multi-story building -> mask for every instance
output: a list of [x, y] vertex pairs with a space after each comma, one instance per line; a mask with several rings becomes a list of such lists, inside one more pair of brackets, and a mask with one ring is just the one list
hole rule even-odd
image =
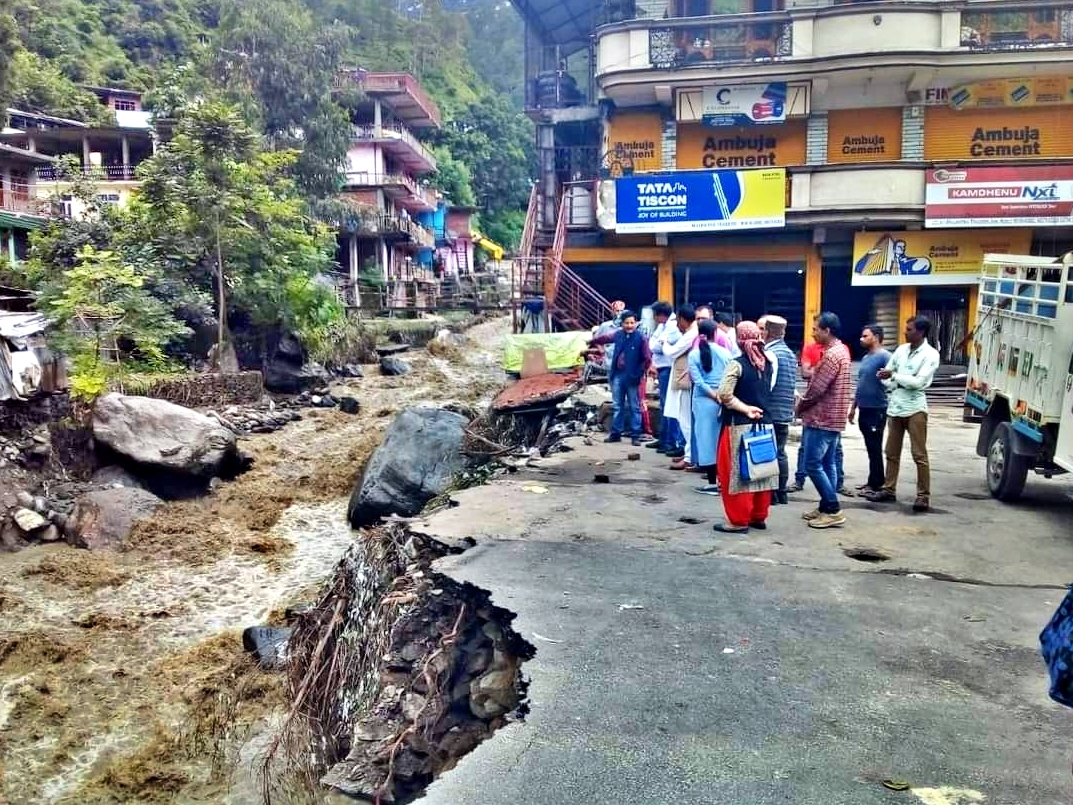
[[589, 314], [612, 295], [638, 305], [657, 299], [712, 303], [746, 319], [776, 311], [791, 320], [791, 340], [801, 344], [811, 317], [826, 308], [840, 313], [849, 337], [866, 322], [879, 321], [895, 339], [905, 318], [920, 310], [937, 321], [944, 360], [963, 361], [966, 339], [974, 328], [976, 271], [984, 252], [1063, 253], [1073, 246], [1073, 4], [1052, 2], [833, 2], [829, 0], [607, 0], [514, 0], [527, 25], [530, 112], [536, 122], [542, 176], [529, 213], [531, 250], [544, 253], [544, 275], [527, 290], [546, 293], [548, 311], [565, 326], [592, 324], [578, 307], [555, 297], [564, 276], [591, 286]]
[[0, 143], [0, 258], [14, 265], [27, 257], [29, 232], [41, 227], [46, 222], [47, 204], [38, 199], [36, 191], [36, 170], [52, 164], [52, 158]]
[[[137, 165], [155, 153], [149, 114], [138, 109], [117, 109], [115, 126], [97, 127], [78, 121], [8, 108], [8, 126], [0, 135], [0, 143], [19, 150], [49, 157], [47, 162], [52, 163], [61, 158], [70, 157], [76, 161], [78, 170], [95, 179], [99, 200], [105, 203], [124, 204], [139, 184], [134, 173]], [[63, 172], [54, 163], [38, 167], [31, 186], [38, 199], [67, 197], [65, 214], [79, 215], [78, 201], [68, 196], [69, 182]], [[110, 95], [105, 95], [101, 103], [109, 104]]]
[[402, 73], [375, 73], [362, 70], [347, 71], [341, 79], [358, 87], [361, 101], [352, 105], [352, 141], [349, 148], [342, 197], [354, 212], [340, 229], [339, 263], [353, 287], [375, 280], [386, 285], [389, 304], [403, 306], [414, 301], [413, 296], [435, 280], [434, 264], [437, 241], [433, 216], [441, 205], [440, 195], [422, 180], [435, 172], [438, 165], [430, 149], [415, 135], [441, 126], [441, 112], [413, 77]]

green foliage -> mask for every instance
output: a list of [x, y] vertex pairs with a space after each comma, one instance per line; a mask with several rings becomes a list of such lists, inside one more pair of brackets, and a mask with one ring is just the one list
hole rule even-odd
[[287, 326], [314, 341], [326, 323], [343, 314], [332, 290], [319, 277], [330, 268], [335, 245], [331, 231], [307, 218], [308, 208], [290, 172], [299, 155], [293, 151], [263, 151], [235, 108], [211, 100], [193, 107], [183, 115], [175, 137], [140, 168], [142, 191], [123, 212], [122, 242], [147, 262], [162, 266], [164, 274], [197, 291], [202, 299], [215, 298], [218, 278], [217, 238], [222, 259], [228, 305], [256, 326]]
[[80, 250], [72, 267], [54, 276], [41, 290], [38, 306], [55, 322], [50, 336], [54, 346], [72, 360], [71, 391], [77, 397], [89, 402], [102, 392], [112, 380], [120, 378], [133, 362], [165, 367], [164, 346], [170, 341], [187, 334], [186, 328], [172, 316], [170, 311], [146, 289], [145, 279], [117, 253], [98, 250], [88, 244]]
[[473, 178], [467, 163], [454, 157], [451, 150], [445, 146], [435, 146], [433, 152], [437, 161], [438, 171], [432, 178], [431, 184], [438, 189], [442, 190], [453, 203], [463, 206], [476, 206], [476, 198], [473, 188]]
[[49, 61], [31, 51], [21, 50], [15, 54], [11, 64], [11, 104], [17, 108], [29, 111], [35, 111], [95, 124], [106, 125], [114, 124], [114, 116], [108, 108], [102, 105], [94, 94], [77, 86]]
[[[9, 105], [12, 79], [11, 63], [18, 48], [18, 35], [17, 26], [14, 18], [10, 13], [6, 0], [0, 0], [0, 109], [4, 109]], [[0, 113], [0, 118], [4, 117]]]

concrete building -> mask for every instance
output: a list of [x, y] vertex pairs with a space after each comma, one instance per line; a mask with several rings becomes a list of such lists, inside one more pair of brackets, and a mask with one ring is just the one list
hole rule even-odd
[[11, 264], [15, 264], [25, 259], [28, 253], [30, 232], [45, 224], [49, 206], [36, 196], [37, 169], [50, 166], [53, 160], [49, 157], [0, 143], [0, 258]]
[[1073, 4], [1049, 2], [828, 2], [824, 0], [609, 0], [601, 5], [577, 0], [513, 0], [527, 24], [528, 105], [536, 124], [541, 161], [540, 188], [532, 206], [534, 250], [555, 255], [598, 293], [641, 305], [656, 299], [712, 303], [744, 318], [777, 311], [791, 322], [790, 342], [801, 345], [810, 318], [824, 308], [840, 312], [848, 331], [875, 320], [899, 334], [901, 321], [917, 310], [935, 318], [944, 360], [964, 361], [964, 340], [974, 327], [975, 276], [981, 256], [988, 250], [1058, 254], [1073, 247], [1073, 62]]

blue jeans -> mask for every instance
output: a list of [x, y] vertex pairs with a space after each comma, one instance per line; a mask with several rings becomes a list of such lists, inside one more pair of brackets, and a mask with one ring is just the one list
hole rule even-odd
[[840, 505], [838, 497], [838, 479], [837, 456], [841, 433], [835, 431], [831, 431], [805, 426], [803, 430], [801, 450], [805, 457], [805, 471], [820, 495], [819, 510], [824, 513], [832, 513], [840, 511]]
[[639, 381], [631, 381], [622, 375], [611, 378], [611, 385], [613, 408], [613, 418], [610, 436], [621, 436], [625, 433], [638, 438], [642, 431], [642, 422], [640, 406]]
[[659, 444], [665, 450], [672, 450], [680, 446], [682, 442], [682, 436], [677, 419], [663, 415], [665, 405], [671, 379], [672, 367], [666, 367], [657, 369], [659, 392], [659, 401], [661, 416], [661, 424], [659, 436]]
[[[797, 464], [795, 474], [795, 480], [798, 486], [803, 488], [807, 477], [805, 453], [803, 446], [803, 435], [802, 442], [798, 449]], [[844, 473], [844, 455], [841, 434], [838, 434], [839, 438], [836, 453], [836, 463], [837, 485], [836, 489], [841, 489], [844, 485], [845, 476]]]

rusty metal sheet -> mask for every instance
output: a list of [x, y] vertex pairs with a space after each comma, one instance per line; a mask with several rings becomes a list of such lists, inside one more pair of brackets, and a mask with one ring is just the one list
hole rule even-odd
[[563, 400], [581, 389], [583, 384], [580, 370], [567, 373], [550, 373], [523, 379], [501, 391], [493, 401], [493, 410], [501, 411], [545, 405], [550, 406]]

